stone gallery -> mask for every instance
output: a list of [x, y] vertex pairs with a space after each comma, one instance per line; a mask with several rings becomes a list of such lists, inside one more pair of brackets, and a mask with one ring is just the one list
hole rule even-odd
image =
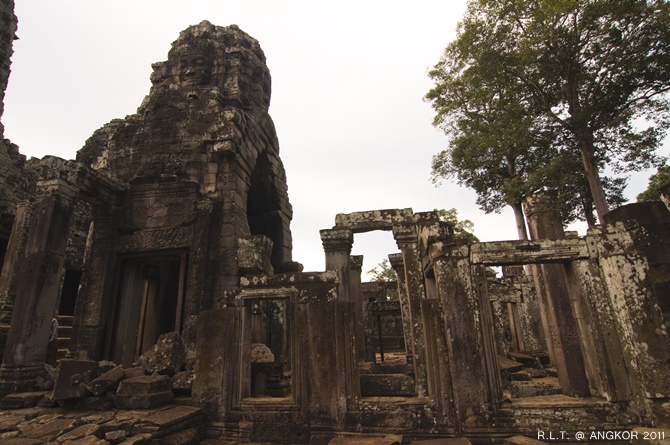
[[[581, 431], [609, 434], [610, 443], [628, 443], [629, 437], [670, 439], [670, 383], [670, 213], [664, 203], [630, 204], [606, 214], [607, 224], [592, 229], [583, 237], [564, 232], [552, 193], [531, 197], [524, 205], [533, 240], [468, 243], [454, 238], [452, 228], [434, 213], [395, 208], [336, 215], [333, 227], [320, 230], [327, 270], [307, 273], [291, 256], [291, 208], [274, 125], [268, 111], [272, 83], [260, 44], [234, 25], [222, 28], [204, 21], [181, 32], [164, 61], [153, 65], [151, 90], [134, 115], [112, 121], [94, 133], [72, 161], [50, 156], [27, 160], [10, 141], [0, 142], [0, 341], [3, 352], [0, 377], [0, 444], [27, 444], [368, 443], [568, 443]], [[398, 281], [361, 284], [362, 257], [351, 255], [354, 234], [378, 230], [391, 232], [399, 250], [388, 255]], [[6, 88], [16, 23], [11, 0], [1, 2], [0, 79]], [[491, 267], [502, 266], [503, 275], [498, 278]]]

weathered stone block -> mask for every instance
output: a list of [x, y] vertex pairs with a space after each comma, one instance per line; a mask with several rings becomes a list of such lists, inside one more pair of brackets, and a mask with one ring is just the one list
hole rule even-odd
[[160, 406], [171, 401], [174, 396], [170, 388], [170, 378], [164, 375], [151, 375], [123, 380], [120, 384], [117, 393], [114, 397], [114, 407], [125, 409], [146, 409]]
[[190, 395], [191, 393], [194, 376], [195, 375], [194, 371], [183, 371], [174, 375], [171, 379], [171, 387], [173, 392], [178, 395]]
[[95, 361], [89, 360], [74, 360], [64, 359], [60, 361], [58, 377], [55, 384], [53, 399], [57, 402], [62, 402], [83, 397], [87, 391], [86, 385], [92, 378], [97, 369], [97, 365]]
[[523, 364], [511, 359], [505, 358], [507, 357], [498, 356], [498, 361], [499, 369], [506, 372], [511, 373], [517, 372], [523, 369]]
[[150, 374], [155, 373], [173, 375], [181, 370], [185, 356], [185, 349], [182, 338], [174, 331], [169, 333], [160, 335], [158, 340], [151, 350], [140, 356], [139, 362], [146, 373]]
[[18, 393], [10, 394], [4, 397], [0, 402], [0, 409], [19, 409], [32, 407], [37, 406], [38, 402], [43, 398], [46, 393], [44, 392], [30, 392], [28, 393]]
[[103, 374], [87, 384], [86, 387], [93, 395], [99, 396], [111, 389], [114, 389], [123, 378], [125, 378], [125, 373], [122, 366], [118, 366]]

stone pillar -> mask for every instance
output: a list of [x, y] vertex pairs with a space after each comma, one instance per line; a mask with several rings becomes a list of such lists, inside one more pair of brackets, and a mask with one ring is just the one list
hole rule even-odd
[[324, 229], [319, 232], [321, 237], [326, 259], [326, 270], [338, 272], [340, 282], [338, 286], [338, 301], [351, 301], [350, 292], [350, 255], [353, 243], [353, 234], [352, 229], [344, 229]]
[[32, 206], [31, 218], [23, 219], [23, 227], [17, 229], [17, 235], [26, 230], [26, 248], [13, 259], [16, 270], [21, 272], [16, 281], [16, 295], [21, 297], [15, 299], [11, 325], [0, 371], [0, 393], [5, 394], [10, 392], [31, 390], [33, 379], [43, 371], [52, 319], [54, 315], [64, 271], [63, 267], [72, 212], [76, 190], [65, 183], [56, 180], [38, 184], [38, 194]]
[[356, 320], [356, 330], [355, 334], [356, 342], [356, 356], [359, 361], [364, 359], [365, 355], [364, 315], [364, 306], [362, 297], [361, 280], [361, 275], [363, 260], [363, 255], [357, 255], [355, 256], [350, 256], [350, 295], [351, 301], [355, 304]]
[[407, 361], [408, 364], [413, 363], [412, 347], [413, 343], [413, 337], [409, 302], [407, 294], [404, 265], [402, 255], [403, 254], [397, 253], [388, 255], [389, 261], [391, 266], [396, 273], [397, 277], [397, 289], [400, 306], [403, 325], [403, 330]]
[[[589, 385], [587, 380], [582, 347], [578, 333], [578, 324], [576, 320], [564, 264], [539, 264], [534, 266], [534, 277], [541, 308], [547, 341], [551, 358], [558, 371], [558, 380], [565, 395], [580, 397], [586, 397], [590, 395]], [[564, 238], [564, 232], [555, 194], [546, 193], [527, 198], [524, 206], [532, 240]]]
[[192, 390], [194, 400], [198, 402], [204, 409], [206, 417], [209, 421], [224, 421], [239, 397], [238, 393], [240, 374], [240, 336], [243, 308], [235, 307], [229, 307], [223, 309], [203, 311], [198, 318], [198, 327], [196, 346], [197, 358], [194, 373], [195, 377]]
[[[483, 310], [477, 288], [473, 282], [468, 246], [464, 245], [447, 250], [443, 249], [436, 251], [437, 255], [433, 255], [433, 267], [445, 322], [446, 345], [448, 352], [448, 363], [453, 396], [454, 412], [460, 429], [471, 416], [480, 417], [487, 415], [492, 400], [489, 374], [496, 372], [492, 369], [487, 372], [485, 357], [491, 352], [487, 350], [483, 337], [482, 322]], [[483, 276], [477, 277], [482, 280]]]
[[304, 333], [297, 341], [300, 353], [298, 357], [298, 372], [293, 374], [301, 388], [301, 408], [311, 427], [312, 443], [323, 443], [320, 436], [332, 437], [342, 430], [348, 403], [356, 401], [360, 393], [357, 368], [353, 355], [355, 349], [351, 333], [353, 329], [353, 304], [340, 302], [298, 304], [296, 310], [296, 321]]
[[19, 276], [18, 269], [19, 264], [25, 250], [28, 223], [32, 207], [26, 202], [22, 202], [17, 207], [10, 238], [8, 244], [0, 277], [0, 323], [8, 326], [11, 321], [12, 312], [16, 294], [16, 282]]
[[425, 351], [425, 341], [421, 305], [421, 301], [425, 299], [425, 289], [423, 279], [423, 274], [419, 251], [417, 234], [415, 225], [393, 226], [393, 234], [402, 256], [404, 268], [405, 286], [409, 309], [409, 316], [412, 332], [411, 348], [415, 375], [417, 396], [421, 397], [427, 394]]

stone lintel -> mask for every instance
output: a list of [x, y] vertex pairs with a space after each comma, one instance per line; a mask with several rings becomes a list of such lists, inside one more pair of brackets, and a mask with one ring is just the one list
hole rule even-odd
[[323, 272], [297, 272], [276, 274], [271, 276], [253, 277], [242, 277], [239, 285], [243, 288], [260, 288], [282, 286], [295, 286], [303, 284], [337, 284], [339, 280], [337, 273], [333, 271], [327, 271]]
[[364, 256], [362, 255], [351, 255], [350, 258], [350, 269], [360, 271], [362, 268]]
[[324, 250], [327, 252], [346, 252], [349, 254], [353, 245], [353, 233], [351, 229], [347, 228], [338, 228], [334, 229], [324, 229], [320, 230], [320, 234]]
[[498, 265], [514, 265], [540, 263], [563, 263], [575, 260], [588, 258], [589, 254], [586, 240], [571, 238], [569, 239], [526, 241], [524, 240], [476, 243], [471, 246], [471, 258], [473, 264]]
[[414, 223], [415, 219], [413, 210], [409, 208], [403, 209], [392, 209], [376, 210], [357, 212], [346, 214], [337, 214], [335, 220], [336, 223], [335, 227], [340, 228], [345, 227], [350, 229], [355, 233], [362, 233], [377, 230], [383, 230], [387, 231], [392, 230], [394, 225], [406, 223]]

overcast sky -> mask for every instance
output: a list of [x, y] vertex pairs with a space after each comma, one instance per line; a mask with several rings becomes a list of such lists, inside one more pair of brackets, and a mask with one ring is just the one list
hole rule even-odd
[[[415, 211], [457, 207], [460, 216], [475, 222], [475, 234], [484, 241], [516, 238], [513, 213], [486, 215], [475, 206], [475, 193], [447, 182], [437, 189], [429, 182], [431, 157], [447, 146], [446, 136], [431, 126], [433, 109], [421, 99], [433, 85], [427, 74], [455, 33], [457, 23], [464, 11], [465, 0], [400, 2], [343, 0], [335, 2], [318, 1], [136, 0], [97, 1], [85, 0], [18, 0], [16, 7], [19, 25], [2, 120], [6, 138], [19, 145], [22, 154], [39, 157], [49, 154], [71, 159], [95, 130], [111, 120], [133, 114], [150, 88], [151, 63], [166, 60], [169, 47], [183, 29], [204, 19], [223, 27], [234, 23], [261, 43], [272, 77], [271, 115], [276, 126], [294, 212], [292, 226], [295, 260], [303, 263], [306, 270], [324, 270], [324, 258], [318, 230], [333, 227], [335, 214], [366, 210], [411, 207]], [[353, 254], [365, 254], [364, 272], [374, 267], [388, 253], [397, 252], [391, 233], [356, 234]], [[644, 189], [649, 171], [634, 177], [626, 193], [630, 199]], [[670, 151], [667, 143], [662, 154]]]

